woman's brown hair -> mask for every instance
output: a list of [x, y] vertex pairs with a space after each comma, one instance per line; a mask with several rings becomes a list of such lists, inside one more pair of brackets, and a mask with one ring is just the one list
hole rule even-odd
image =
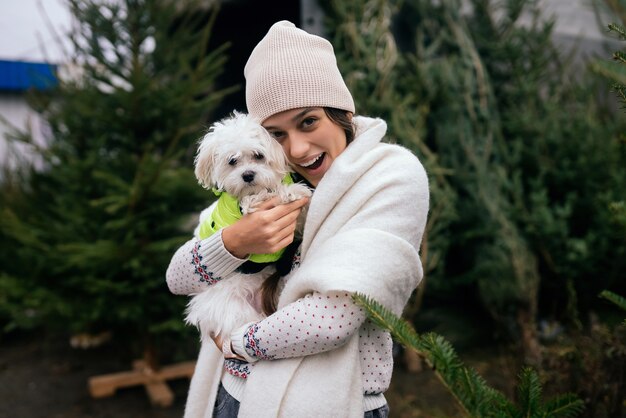
[[323, 107], [324, 111], [326, 115], [332, 122], [341, 127], [344, 131], [346, 135], [346, 139], [348, 145], [354, 140], [356, 132], [356, 128], [352, 120], [352, 114], [349, 112], [344, 110], [333, 108], [327, 107]]
[[[273, 314], [277, 309], [277, 292], [279, 283], [281, 278], [290, 272], [293, 259], [296, 251], [300, 244], [299, 242], [295, 242], [289, 245], [281, 258], [284, 266], [286, 262], [287, 267], [282, 269], [277, 266], [277, 271], [269, 277], [265, 279], [261, 287], [262, 295], [262, 308], [266, 316]], [[356, 128], [352, 120], [352, 115], [350, 112], [336, 108], [324, 107], [324, 111], [327, 117], [335, 124], [342, 128], [346, 135], [346, 142], [348, 146], [354, 140], [356, 133]]]

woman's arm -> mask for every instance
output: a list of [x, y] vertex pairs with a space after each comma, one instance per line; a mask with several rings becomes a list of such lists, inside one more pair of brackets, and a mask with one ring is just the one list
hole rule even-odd
[[365, 313], [353, 302], [349, 293], [341, 291], [323, 294], [315, 292], [286, 306], [260, 322], [249, 324], [235, 331], [231, 336], [231, 342], [233, 350], [236, 354], [243, 356], [247, 361], [252, 362], [262, 359], [267, 360], [310, 355], [334, 349], [346, 343], [350, 337], [356, 333], [366, 319]]
[[176, 251], [166, 271], [166, 280], [169, 288], [172, 293], [180, 295], [196, 294], [230, 274], [247, 260], [233, 256], [225, 247], [222, 238], [222, 230], [203, 240], [195, 238], [187, 242]]
[[279, 199], [275, 198], [267, 201], [260, 205], [256, 212], [244, 216], [238, 221], [203, 240], [195, 238], [189, 241], [179, 248], [174, 255], [166, 272], [166, 281], [171, 292], [175, 294], [186, 295], [198, 293], [230, 274], [246, 261], [249, 254], [254, 253], [273, 253], [283, 248], [292, 242], [297, 218], [302, 207], [307, 203], [309, 199], [302, 199], [286, 204], [280, 204]]

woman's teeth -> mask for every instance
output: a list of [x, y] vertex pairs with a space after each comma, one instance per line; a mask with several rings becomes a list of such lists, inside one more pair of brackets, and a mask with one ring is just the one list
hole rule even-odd
[[304, 168], [317, 168], [318, 164], [315, 164], [319, 162], [321, 163], [321, 160], [324, 155], [324, 153], [322, 153], [313, 159], [300, 165], [301, 166]]

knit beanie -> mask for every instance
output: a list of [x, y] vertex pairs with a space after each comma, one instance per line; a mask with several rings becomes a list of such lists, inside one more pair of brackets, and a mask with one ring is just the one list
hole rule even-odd
[[262, 122], [270, 116], [286, 110], [305, 107], [331, 107], [349, 111], [354, 113], [355, 109], [353, 99], [338, 69], [332, 45], [325, 39], [308, 33], [303, 30], [296, 28], [294, 24], [288, 21], [281, 21], [274, 24], [263, 39], [259, 42], [252, 52], [244, 69], [246, 81], [246, 101], [249, 114]]

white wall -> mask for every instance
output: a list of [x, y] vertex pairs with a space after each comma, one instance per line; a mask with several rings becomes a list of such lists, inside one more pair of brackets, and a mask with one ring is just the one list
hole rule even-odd
[[[21, 94], [7, 94], [0, 95], [0, 116], [9, 121], [10, 124], [18, 128], [22, 131], [26, 130], [31, 132], [35, 146], [45, 146], [48, 129], [46, 122], [38, 115], [29, 108]], [[3, 125], [0, 121], [0, 138], [4, 138], [0, 142], [0, 167], [14, 168], [20, 164], [24, 160], [33, 164], [37, 167], [41, 167], [41, 161], [33, 156], [32, 147], [4, 140], [6, 134], [10, 134], [12, 130], [11, 127]]]
[[[1, 0], [0, 5], [0, 60], [59, 63], [64, 62], [66, 54], [70, 51], [70, 44], [65, 34], [69, 31], [71, 22], [69, 11], [62, 0]], [[43, 143], [46, 130], [45, 122], [29, 108], [21, 92], [4, 92], [0, 93], [0, 117], [7, 120], [9, 124], [22, 130], [30, 130], [38, 145]], [[11, 129], [0, 121], [0, 167], [14, 168], [19, 162], [21, 158], [38, 165], [27, 146], [11, 146], [4, 137]]]

